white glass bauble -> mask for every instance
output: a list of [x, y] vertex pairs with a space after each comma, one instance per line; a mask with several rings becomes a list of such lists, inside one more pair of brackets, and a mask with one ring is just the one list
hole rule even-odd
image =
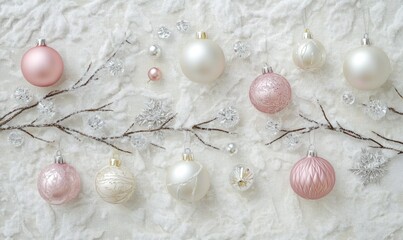
[[293, 50], [293, 60], [296, 66], [302, 69], [307, 70], [315, 70], [320, 68], [324, 65], [326, 58], [326, 52], [324, 46], [318, 41], [312, 38], [311, 34], [307, 30], [304, 34], [304, 39], [297, 43]]
[[382, 86], [387, 80], [391, 72], [391, 65], [388, 57], [384, 51], [379, 48], [370, 45], [369, 38], [365, 35], [362, 41], [363, 45], [349, 52], [344, 62], [343, 68], [343, 72], [346, 79], [352, 86], [358, 89], [363, 90], [371, 90], [376, 89]]
[[166, 179], [166, 183], [168, 191], [174, 198], [188, 202], [193, 202], [197, 201], [201, 199], [206, 195], [208, 191], [210, 186], [210, 182], [209, 175], [207, 171], [199, 162], [193, 161], [193, 155], [189, 152], [184, 154], [184, 159], [181, 161], [168, 168], [167, 173]]
[[213, 81], [219, 78], [224, 71], [225, 65], [225, 59], [224, 54], [221, 48], [214, 42], [208, 39], [206, 33], [202, 32], [197, 32], [197, 39], [194, 40], [185, 45], [182, 51], [180, 59], [180, 63], [182, 71], [186, 77], [192, 81], [200, 83], [208, 83]]
[[134, 177], [130, 171], [127, 168], [120, 166], [120, 161], [112, 158], [110, 162], [110, 166], [106, 166], [99, 171], [96, 176], [95, 181], [96, 190], [102, 199], [107, 202], [116, 204], [125, 202], [130, 199], [135, 189], [135, 182]]

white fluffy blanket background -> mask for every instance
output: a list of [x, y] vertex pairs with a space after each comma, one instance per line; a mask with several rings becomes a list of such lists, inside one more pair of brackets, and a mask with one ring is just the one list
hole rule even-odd
[[[112, 135], [124, 131], [141, 111], [147, 97], [167, 97], [178, 114], [175, 126], [188, 126], [211, 118], [220, 108], [232, 105], [238, 109], [241, 119], [235, 136], [220, 134], [202, 135], [211, 142], [223, 148], [229, 141], [240, 145], [238, 154], [231, 156], [226, 152], [207, 148], [192, 138], [192, 147], [196, 158], [210, 171], [212, 186], [206, 198], [195, 204], [185, 204], [172, 199], [165, 187], [165, 168], [181, 159], [184, 141], [184, 133], [168, 133], [163, 144], [166, 150], [152, 148], [144, 152], [138, 152], [127, 142], [118, 144], [133, 151], [133, 154], [120, 154], [124, 163], [136, 176], [137, 189], [131, 200], [123, 205], [113, 205], [102, 201], [94, 190], [94, 176], [98, 170], [107, 164], [113, 150], [106, 145], [83, 138], [81, 142], [56, 130], [49, 129], [35, 130], [36, 135], [60, 140], [66, 161], [76, 167], [81, 176], [82, 190], [77, 200], [62, 206], [49, 206], [39, 195], [36, 188], [36, 178], [41, 169], [52, 162], [58, 144], [46, 144], [27, 137], [23, 146], [17, 149], [7, 142], [8, 132], [1, 132], [0, 203], [0, 239], [378, 239], [403, 239], [403, 156], [391, 158], [387, 174], [380, 183], [364, 187], [359, 178], [348, 170], [354, 166], [361, 148], [368, 144], [340, 134], [323, 130], [316, 132], [317, 147], [320, 155], [333, 163], [337, 176], [336, 188], [326, 197], [317, 201], [307, 201], [296, 196], [289, 185], [289, 172], [293, 164], [305, 155], [309, 136], [302, 137], [302, 147], [290, 152], [279, 142], [270, 147], [263, 145], [272, 138], [265, 130], [266, 115], [255, 110], [247, 98], [250, 82], [261, 73], [262, 62], [268, 61], [275, 71], [288, 79], [293, 89], [293, 105], [279, 115], [285, 127], [307, 124], [298, 118], [298, 113], [303, 112], [308, 116], [323, 121], [315, 99], [319, 99], [331, 118], [360, 133], [369, 135], [373, 129], [389, 137], [402, 140], [402, 117], [390, 113], [381, 121], [370, 120], [358, 106], [347, 106], [341, 100], [341, 94], [349, 88], [342, 74], [343, 58], [349, 49], [359, 46], [364, 30], [361, 7], [368, 6], [371, 14], [370, 35], [372, 42], [387, 53], [391, 61], [393, 72], [384, 88], [371, 92], [354, 91], [358, 101], [367, 102], [370, 94], [403, 111], [403, 103], [393, 90], [393, 86], [403, 91], [402, 74], [403, 5], [401, 0], [363, 2], [347, 0], [332, 1], [266, 0], [221, 1], [175, 0], [153, 1], [140, 0], [46, 1], [4, 1], [0, 2], [0, 74], [1, 78], [0, 109], [2, 115], [17, 105], [12, 97], [15, 87], [25, 86], [39, 98], [52, 89], [68, 87], [82, 75], [90, 62], [99, 67], [126, 37], [133, 44], [124, 46], [117, 56], [125, 64], [125, 73], [116, 78], [103, 71], [99, 80], [76, 92], [54, 99], [58, 115], [75, 110], [102, 105], [112, 100], [115, 112], [102, 115], [106, 120], [105, 133]], [[186, 80], [179, 67], [179, 52], [184, 43], [194, 37], [194, 31], [204, 30], [222, 47], [227, 58], [226, 70], [220, 81], [211, 86], [201, 86]], [[63, 82], [54, 88], [42, 89], [30, 86], [23, 78], [19, 68], [21, 56], [41, 37], [46, 38], [48, 45], [58, 50], [64, 59], [65, 67]], [[303, 31], [302, 12], [306, 6], [308, 15], [308, 25], [315, 38], [323, 43], [327, 51], [327, 63], [323, 69], [313, 73], [299, 71], [291, 61], [292, 45], [300, 38]], [[241, 162], [254, 168], [256, 175], [254, 188], [241, 194], [233, 190], [228, 182], [228, 175], [234, 165]], [[248, 40], [252, 46], [252, 55], [246, 61], [235, 57], [231, 46], [239, 39]], [[161, 82], [147, 83], [147, 71], [154, 64], [163, 70], [164, 78]], [[157, 43], [163, 48], [163, 59], [153, 60], [145, 52], [151, 43]], [[167, 40], [158, 39], [155, 29], [163, 25], [172, 30], [172, 37]], [[175, 23], [182, 19], [189, 20], [192, 30], [184, 34], [175, 30]], [[86, 122], [90, 115], [84, 115], [67, 123], [89, 132]], [[33, 111], [16, 122], [34, 118], [37, 112]], [[265, 48], [265, 37], [268, 44], [267, 54]]]

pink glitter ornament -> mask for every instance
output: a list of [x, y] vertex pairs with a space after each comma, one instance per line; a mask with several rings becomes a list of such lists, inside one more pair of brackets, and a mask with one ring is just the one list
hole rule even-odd
[[288, 82], [285, 78], [278, 74], [274, 73], [270, 67], [265, 66], [263, 69], [263, 74], [257, 77], [252, 83], [250, 87], [249, 93], [249, 97], [251, 102], [257, 110], [269, 114], [273, 114], [282, 110], [288, 105], [291, 100], [291, 88]]
[[148, 72], [148, 76], [151, 81], [157, 81], [161, 79], [162, 75], [162, 74], [160, 69], [156, 67], [152, 67]]
[[63, 159], [58, 150], [55, 160], [54, 164], [49, 165], [40, 172], [37, 183], [38, 191], [42, 198], [51, 204], [62, 204], [67, 202], [77, 197], [80, 191], [80, 186], [81, 186], [79, 174], [76, 172], [75, 168], [63, 162]]
[[302, 197], [306, 199], [313, 199], [311, 200], [319, 199], [327, 195], [333, 188], [335, 184], [335, 173], [333, 168], [331, 164], [326, 160], [317, 156], [315, 151], [311, 150], [308, 153], [307, 157], [300, 160], [295, 164], [291, 171], [290, 178], [290, 182], [291, 186], [295, 193]]
[[24, 77], [27, 81], [33, 85], [40, 87], [47, 87], [53, 85], [58, 82], [62, 75], [64, 67], [62, 58], [57, 51], [50, 47], [46, 46], [44, 39], [39, 39], [37, 46], [32, 48], [25, 53], [21, 61], [21, 69]]

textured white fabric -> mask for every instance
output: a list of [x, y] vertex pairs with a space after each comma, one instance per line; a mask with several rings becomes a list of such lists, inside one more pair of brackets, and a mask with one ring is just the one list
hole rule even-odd
[[[280, 114], [284, 127], [309, 126], [297, 116], [301, 112], [324, 123], [315, 99], [320, 99], [331, 120], [370, 137], [373, 130], [395, 139], [402, 140], [401, 116], [390, 113], [381, 121], [370, 120], [357, 105], [347, 106], [341, 102], [341, 93], [349, 88], [342, 75], [342, 61], [348, 50], [358, 46], [364, 31], [362, 6], [369, 6], [371, 15], [370, 36], [373, 43], [384, 50], [390, 58], [393, 70], [389, 81], [382, 89], [372, 92], [354, 91], [358, 102], [367, 102], [370, 94], [403, 111], [403, 102], [393, 90], [392, 84], [403, 92], [402, 73], [403, 6], [399, 0], [362, 2], [345, 0], [333, 1], [290, 0], [286, 1], [247, 0], [241, 1], [193, 1], [175, 0], [153, 1], [98, 0], [90, 1], [3, 1], [0, 6], [0, 73], [1, 79], [0, 110], [3, 114], [17, 105], [11, 94], [17, 86], [27, 86], [38, 98], [50, 90], [32, 87], [24, 80], [20, 71], [20, 59], [24, 52], [34, 45], [37, 37], [47, 38], [48, 45], [58, 50], [64, 59], [65, 67], [63, 82], [56, 88], [69, 86], [80, 77], [91, 61], [94, 67], [100, 65], [127, 36], [132, 45], [125, 45], [116, 56], [125, 63], [125, 71], [122, 77], [113, 77], [103, 71], [99, 80], [76, 92], [56, 98], [57, 115], [84, 108], [99, 106], [112, 100], [115, 113], [101, 114], [107, 122], [103, 134], [115, 135], [124, 131], [141, 111], [146, 97], [165, 97], [172, 101], [177, 116], [175, 126], [186, 126], [212, 118], [221, 107], [233, 105], [240, 111], [241, 121], [234, 136], [220, 133], [202, 136], [221, 148], [231, 141], [240, 145], [239, 153], [231, 157], [225, 152], [206, 148], [193, 138], [192, 143], [195, 158], [205, 165], [211, 175], [211, 188], [205, 200], [193, 205], [176, 202], [165, 189], [165, 168], [180, 160], [185, 138], [184, 133], [167, 133], [164, 145], [166, 150], [152, 149], [146, 153], [120, 154], [124, 165], [130, 168], [136, 178], [137, 190], [129, 202], [122, 205], [113, 205], [103, 202], [94, 189], [94, 179], [96, 172], [108, 163], [113, 151], [107, 145], [84, 139], [80, 142], [54, 129], [33, 130], [37, 135], [51, 139], [60, 139], [66, 161], [76, 167], [82, 178], [82, 190], [76, 202], [61, 206], [50, 206], [40, 198], [36, 188], [36, 178], [41, 169], [52, 162], [57, 144], [45, 144], [27, 137], [21, 149], [14, 148], [7, 141], [8, 132], [0, 132], [1, 167], [0, 172], [0, 239], [403, 239], [403, 160], [401, 156], [392, 159], [387, 176], [378, 184], [363, 187], [359, 179], [348, 170], [353, 167], [361, 147], [369, 145], [334, 132], [318, 131], [315, 136], [319, 155], [329, 160], [335, 168], [337, 181], [333, 192], [322, 200], [308, 201], [297, 197], [289, 185], [289, 172], [293, 164], [306, 154], [309, 136], [302, 137], [303, 145], [295, 151], [287, 151], [279, 142], [270, 147], [263, 145], [272, 138], [265, 129], [266, 115], [255, 110], [248, 100], [248, 92], [251, 81], [260, 74], [263, 61], [268, 61], [275, 71], [288, 79], [293, 89], [293, 104]], [[183, 43], [193, 38], [196, 30], [203, 30], [222, 47], [227, 59], [226, 69], [220, 81], [212, 86], [198, 85], [186, 80], [180, 69], [178, 56]], [[319, 72], [302, 72], [295, 67], [291, 59], [293, 45], [303, 33], [302, 12], [307, 7], [308, 25], [314, 37], [322, 42], [327, 51], [327, 63]], [[228, 180], [229, 171], [238, 163], [245, 163], [254, 168], [256, 174], [255, 185], [250, 191], [240, 194], [232, 189]], [[247, 61], [235, 57], [231, 47], [239, 39], [249, 40], [254, 51]], [[147, 83], [147, 70], [153, 66], [160, 67], [165, 78], [159, 82]], [[152, 60], [146, 53], [152, 43], [160, 44], [163, 51], [161, 60]], [[91, 132], [86, 122], [90, 114], [71, 119], [67, 124]], [[193, 26], [189, 34], [182, 34], [175, 29], [176, 20], [187, 19]], [[156, 29], [163, 24], [173, 31], [170, 40], [161, 40], [156, 37]], [[16, 124], [35, 118], [36, 111], [32, 111], [9, 124]], [[133, 151], [129, 142], [120, 145]]]

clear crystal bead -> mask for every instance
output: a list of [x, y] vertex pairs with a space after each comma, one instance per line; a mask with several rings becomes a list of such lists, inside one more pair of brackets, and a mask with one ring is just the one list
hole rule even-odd
[[231, 128], [235, 126], [239, 123], [240, 118], [237, 111], [234, 107], [227, 107], [220, 110], [217, 115], [217, 119], [221, 125], [222, 125], [228, 128]]
[[19, 87], [15, 90], [14, 95], [15, 100], [20, 104], [25, 105], [26, 105], [32, 101], [33, 97], [33, 96], [29, 90], [29, 89], [23, 87]]
[[244, 59], [248, 58], [251, 54], [251, 47], [249, 43], [245, 41], [238, 41], [234, 44], [233, 49], [237, 57]]
[[181, 20], [177, 22], [176, 25], [177, 30], [181, 32], [186, 32], [188, 31], [190, 27], [190, 23], [189, 22], [184, 20]]
[[130, 140], [133, 147], [139, 150], [144, 150], [148, 147], [149, 143], [148, 139], [143, 135], [141, 134], [137, 134], [133, 136], [132, 136]]
[[95, 115], [91, 117], [88, 120], [88, 124], [91, 128], [95, 130], [102, 129], [105, 124], [104, 120], [98, 115]]
[[352, 92], [348, 91], [345, 91], [342, 96], [342, 100], [345, 104], [350, 105], [354, 104], [355, 100], [355, 97]]
[[291, 150], [296, 150], [300, 145], [301, 144], [300, 139], [300, 134], [296, 133], [291, 133], [284, 137], [284, 138], [283, 142], [285, 146], [286, 146], [288, 150], [293, 151]]
[[171, 32], [167, 27], [163, 26], [159, 28], [157, 32], [158, 37], [161, 39], [166, 39], [170, 37], [171, 33]]
[[273, 119], [269, 119], [266, 124], [266, 129], [268, 130], [271, 135], [275, 135], [279, 133], [281, 129], [281, 125], [282, 126], [280, 121]]
[[238, 148], [236, 144], [234, 143], [231, 143], [227, 144], [226, 148], [225, 148], [227, 152], [231, 155], [233, 155], [237, 153], [238, 152]]
[[367, 115], [374, 120], [379, 120], [383, 118], [386, 114], [388, 110], [388, 108], [387, 104], [380, 100], [376, 99], [371, 99], [367, 105], [365, 106], [364, 110]]
[[15, 147], [20, 147], [24, 142], [24, 138], [21, 133], [14, 131], [13, 131], [8, 135], [8, 139], [7, 139], [9, 143], [13, 145]]
[[119, 59], [115, 58], [111, 58], [107, 63], [106, 67], [107, 67], [109, 71], [112, 76], [116, 76], [121, 75], [124, 71], [124, 66], [123, 62]]
[[54, 103], [50, 100], [46, 99], [42, 99], [38, 104], [37, 107], [38, 111], [42, 116], [46, 118], [50, 118], [54, 116], [55, 114], [55, 108]]
[[253, 184], [254, 180], [254, 173], [252, 169], [244, 165], [240, 164], [235, 166], [230, 174], [229, 178], [231, 186], [235, 189], [239, 191], [245, 191], [249, 189]]

